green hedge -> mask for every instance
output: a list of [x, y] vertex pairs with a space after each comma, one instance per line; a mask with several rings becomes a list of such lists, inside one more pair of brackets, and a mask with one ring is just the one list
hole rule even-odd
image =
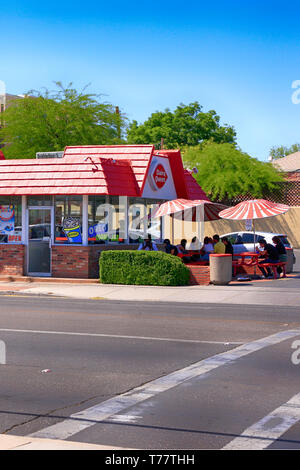
[[172, 286], [187, 285], [189, 282], [190, 273], [188, 268], [184, 265], [180, 258], [163, 252], [123, 250], [111, 250], [109, 251], [103, 251], [100, 257], [99, 264], [100, 282], [106, 284], [144, 285], [151, 285]]

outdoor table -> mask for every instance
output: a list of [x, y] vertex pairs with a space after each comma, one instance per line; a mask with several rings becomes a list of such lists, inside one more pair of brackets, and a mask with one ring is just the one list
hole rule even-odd
[[[260, 255], [260, 253], [250, 252], [243, 252], [241, 253], [237, 253], [232, 256], [234, 257], [238, 257], [239, 259], [233, 261], [234, 276], [236, 275], [236, 271], [239, 266], [257, 266], [258, 264], [258, 259]], [[251, 258], [247, 260], [246, 258]]]

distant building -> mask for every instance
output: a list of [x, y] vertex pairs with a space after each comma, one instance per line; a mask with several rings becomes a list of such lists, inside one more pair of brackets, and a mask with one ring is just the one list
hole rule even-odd
[[300, 151], [293, 153], [284, 157], [274, 160], [272, 160], [272, 164], [277, 168], [284, 172], [285, 172], [286, 176], [285, 175], [286, 180], [291, 181], [300, 181]]
[[0, 113], [3, 113], [8, 106], [9, 106], [9, 102], [16, 99], [24, 98], [24, 95], [15, 95], [9, 94], [5, 93], [7, 94], [0, 94]]
[[286, 156], [275, 160], [270, 160], [273, 166], [283, 172], [284, 172], [285, 176], [284, 175], [285, 182], [281, 184], [282, 190], [282, 197], [284, 202], [292, 206], [300, 206], [300, 153], [299, 151]]

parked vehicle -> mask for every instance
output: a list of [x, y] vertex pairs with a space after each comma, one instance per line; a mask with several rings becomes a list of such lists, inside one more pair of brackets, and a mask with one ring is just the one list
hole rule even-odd
[[[239, 232], [234, 232], [221, 235], [220, 237], [227, 237], [231, 243], [233, 247], [234, 253], [239, 253], [248, 251], [253, 252], [254, 250], [254, 231], [241, 231]], [[255, 249], [260, 249], [259, 240], [265, 239], [267, 243], [273, 244], [272, 238], [277, 235], [282, 241], [286, 248], [292, 248], [285, 234], [272, 233], [268, 232], [264, 232], [256, 231], [255, 234]], [[294, 262], [295, 264], [295, 257], [293, 251]]]

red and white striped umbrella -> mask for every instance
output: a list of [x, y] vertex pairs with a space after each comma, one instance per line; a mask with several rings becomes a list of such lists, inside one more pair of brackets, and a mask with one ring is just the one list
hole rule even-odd
[[167, 201], [161, 204], [155, 212], [153, 216], [154, 217], [161, 217], [166, 215], [170, 215], [176, 213], [181, 212], [189, 208], [194, 207], [196, 206], [195, 201], [183, 199], [174, 199], [176, 200]]
[[176, 199], [162, 203], [152, 216], [155, 218], [174, 214], [176, 218], [182, 218], [183, 212], [186, 212], [184, 219], [187, 220], [197, 220], [197, 215], [195, 210], [191, 211], [194, 208], [204, 206], [204, 221], [207, 221], [219, 219], [219, 212], [225, 208], [226, 206], [209, 201], [205, 200], [196, 200]]
[[220, 218], [235, 220], [250, 220], [270, 217], [282, 214], [289, 210], [289, 206], [283, 204], [275, 203], [262, 199], [255, 199], [253, 200], [243, 201], [235, 206], [222, 210], [219, 214]]

